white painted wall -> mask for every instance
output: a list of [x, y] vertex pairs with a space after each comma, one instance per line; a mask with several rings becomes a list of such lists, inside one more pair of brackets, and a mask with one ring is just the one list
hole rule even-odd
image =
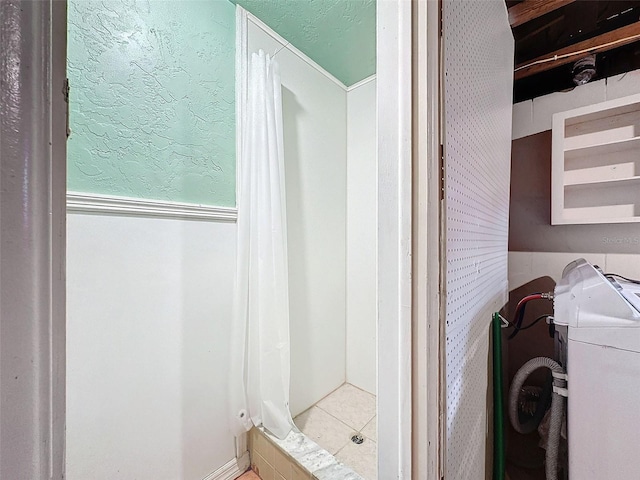
[[576, 87], [572, 90], [567, 92], [557, 92], [547, 95], [515, 104], [513, 108], [513, 118], [512, 139], [516, 139], [542, 132], [551, 129], [553, 114], [634, 94], [640, 93], [640, 69], [607, 78]]
[[161, 480], [201, 480], [235, 457], [234, 441], [228, 425], [227, 383], [235, 260], [235, 223], [96, 215], [70, 214], [68, 218], [67, 309], [67, 479], [72, 480], [130, 480], [135, 478]]
[[[640, 69], [576, 87], [568, 92], [558, 92], [515, 104], [513, 111], [512, 140], [542, 132], [551, 129], [553, 114], [584, 106], [596, 104], [605, 101], [640, 93]], [[584, 258], [592, 263], [597, 264], [605, 270], [634, 278], [640, 278], [640, 255], [568, 252], [509, 252], [509, 289], [512, 290], [536, 278], [548, 275], [557, 282], [561, 278], [564, 267], [570, 262], [578, 258]], [[627, 240], [634, 242], [638, 241], [637, 236]]]
[[562, 277], [563, 270], [570, 262], [579, 258], [583, 258], [593, 264], [600, 266], [605, 272], [614, 273], [636, 279], [640, 278], [640, 255], [632, 254], [575, 253], [557, 252], [509, 252], [509, 289], [512, 290], [519, 287], [532, 280], [545, 276], [549, 276], [557, 283]]
[[346, 378], [348, 382], [371, 393], [376, 394], [377, 266], [377, 187], [376, 132], [376, 81], [374, 79], [350, 89], [347, 94], [347, 264]]
[[259, 26], [250, 16], [248, 31], [248, 44], [249, 54], [260, 49], [273, 55], [279, 64], [282, 79], [289, 261], [291, 344], [291, 411], [294, 416], [311, 406], [345, 381], [346, 348], [346, 186], [347, 118], [346, 88], [263, 25]]

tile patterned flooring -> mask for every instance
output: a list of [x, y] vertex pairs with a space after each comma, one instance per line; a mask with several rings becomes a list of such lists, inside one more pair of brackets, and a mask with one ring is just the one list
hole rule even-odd
[[[367, 480], [377, 480], [377, 442], [376, 419], [376, 397], [350, 384], [346, 383], [294, 419], [294, 423], [308, 437]], [[363, 434], [364, 442], [359, 445], [352, 442], [350, 437], [355, 433]]]

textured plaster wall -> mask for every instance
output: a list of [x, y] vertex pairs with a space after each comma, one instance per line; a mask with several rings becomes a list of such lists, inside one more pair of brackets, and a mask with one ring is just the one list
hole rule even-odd
[[69, 0], [68, 19], [68, 74], [71, 85], [71, 136], [68, 143], [68, 189], [76, 191], [226, 206], [235, 205], [235, 6], [226, 0], [197, 1]]
[[376, 55], [376, 0], [323, 0], [319, 1], [297, 0], [231, 0], [246, 9], [268, 25], [272, 29], [347, 86], [351, 85], [375, 73]]

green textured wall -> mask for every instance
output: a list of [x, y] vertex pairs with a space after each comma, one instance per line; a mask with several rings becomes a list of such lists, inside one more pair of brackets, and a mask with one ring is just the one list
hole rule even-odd
[[374, 74], [376, 65], [376, 0], [231, 0], [250, 12], [347, 86], [350, 86]]
[[69, 0], [68, 17], [68, 74], [71, 85], [71, 136], [68, 143], [68, 189], [76, 191], [233, 207], [235, 199], [235, 6], [227, 0], [209, 0], [205, 1]]

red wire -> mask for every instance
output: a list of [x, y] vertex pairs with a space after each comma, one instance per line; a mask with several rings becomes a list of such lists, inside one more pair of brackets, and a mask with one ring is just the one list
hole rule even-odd
[[522, 325], [522, 319], [520, 318], [526, 303], [532, 300], [541, 299], [545, 298], [542, 293], [537, 293], [535, 294], [531, 294], [526, 296], [519, 301], [516, 307], [514, 317], [514, 321], [512, 324], [514, 330], [508, 338], [509, 340], [515, 337], [520, 330]]
[[516, 331], [512, 335], [514, 336], [520, 328], [519, 320], [520, 316], [520, 311], [524, 308], [524, 304], [532, 300], [538, 300], [542, 298], [542, 293], [533, 293], [530, 295], [528, 295], [518, 302], [518, 305], [516, 305], [516, 310], [513, 316], [513, 326], [516, 327]]
[[532, 300], [539, 299], [543, 298], [541, 293], [537, 293], [539, 294], [534, 294], [528, 295], [521, 299], [517, 304], [515, 314], [516, 318], [519, 311], [525, 303]]

